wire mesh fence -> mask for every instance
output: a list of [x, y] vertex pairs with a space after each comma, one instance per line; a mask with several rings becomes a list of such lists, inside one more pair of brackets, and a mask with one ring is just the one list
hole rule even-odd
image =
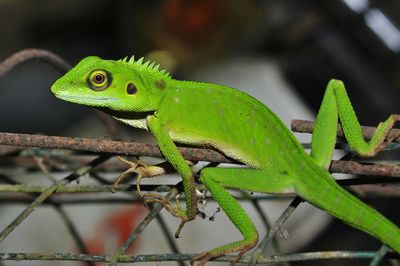
[[[72, 219], [62, 207], [67, 204], [82, 204], [87, 203], [98, 204], [115, 203], [134, 204], [142, 201], [136, 190], [136, 185], [122, 184], [115, 188], [116, 193], [131, 192], [129, 198], [112, 197], [112, 184], [101, 176], [106, 171], [123, 172], [127, 167], [111, 159], [117, 155], [132, 156], [145, 156], [162, 158], [162, 154], [156, 145], [101, 139], [75, 138], [0, 132], [0, 165], [15, 168], [30, 168], [41, 173], [49, 179], [50, 185], [46, 186], [19, 183], [13, 176], [0, 175], [0, 203], [28, 203], [27, 207], [0, 232], [0, 243], [7, 241], [8, 236], [40, 206], [50, 206], [58, 212], [79, 250], [79, 255], [66, 252], [58, 253], [28, 253], [24, 252], [0, 253], [0, 261], [80, 261], [92, 266], [96, 262], [104, 262], [113, 265], [124, 263], [159, 261], [175, 261], [180, 264], [191, 260], [195, 254], [182, 254], [172, 238], [172, 234], [167, 228], [163, 219], [159, 214], [163, 207], [158, 203], [148, 206], [151, 210], [136, 227], [127, 239], [113, 254], [91, 255], [88, 250]], [[293, 198], [293, 200], [276, 221], [271, 225], [258, 203], [278, 196], [236, 196], [240, 200], [250, 201], [261, 217], [268, 232], [261, 240], [251, 254], [244, 257], [239, 261], [251, 265], [263, 263], [287, 263], [293, 261], [332, 259], [369, 259], [371, 265], [378, 265], [383, 258], [400, 258], [383, 245], [378, 251], [339, 251], [311, 252], [287, 254], [263, 255], [268, 246], [275, 245], [274, 238], [302, 200], [294, 194], [288, 193], [279, 196]], [[331, 163], [330, 172], [365, 175], [371, 177], [337, 180], [341, 185], [351, 187], [351, 191], [361, 198], [379, 197], [384, 198], [400, 198], [400, 189], [392, 186], [357, 186], [366, 184], [399, 183], [400, 167], [394, 164], [367, 163], [344, 160], [336, 160]], [[126, 255], [127, 250], [138, 238], [148, 225], [156, 220], [172, 250], [172, 254]], [[0, 77], [5, 76], [11, 69], [28, 60], [40, 60], [50, 64], [63, 73], [71, 67], [62, 58], [46, 50], [27, 49], [12, 55], [0, 64]], [[216, 165], [220, 163], [239, 163], [213, 150], [183, 147], [178, 147], [185, 159], [193, 162], [206, 161]], [[142, 191], [154, 191], [167, 194], [167, 199], [173, 199], [181, 192], [179, 185], [141, 185]], [[291, 129], [296, 132], [311, 133], [313, 125], [311, 121], [293, 120]], [[99, 113], [99, 117], [111, 138], [117, 138], [119, 133], [109, 118]], [[93, 185], [70, 184], [86, 175], [97, 182]], [[363, 134], [368, 140], [371, 136], [375, 128], [363, 127]], [[214, 260], [223, 262], [234, 261], [236, 256], [224, 256]], [[173, 173], [173, 168], [167, 163], [161, 163], [165, 173]], [[53, 178], [55, 172], [71, 172], [60, 179]], [[387, 149], [398, 149], [400, 137]], [[109, 196], [96, 197], [96, 194], [108, 192]], [[198, 183], [198, 188], [201, 192], [205, 188]], [[394, 129], [391, 134], [398, 134], [399, 129]], [[348, 149], [345, 144], [338, 144], [341, 148]], [[344, 136], [338, 128], [338, 136]], [[92, 196], [87, 198], [89, 191]]]

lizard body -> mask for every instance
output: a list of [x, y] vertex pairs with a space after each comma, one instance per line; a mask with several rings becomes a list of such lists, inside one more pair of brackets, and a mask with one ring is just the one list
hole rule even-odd
[[186, 202], [186, 209], [171, 206], [162, 196], [154, 197], [146, 200], [163, 203], [172, 214], [183, 220], [177, 234], [184, 223], [194, 219], [197, 213], [197, 207], [193, 174], [190, 168], [176, 148], [175, 143], [180, 143], [213, 148], [236, 160], [246, 164], [249, 168], [204, 168], [200, 174], [200, 179], [245, 238], [239, 241], [215, 248], [198, 256], [202, 264], [213, 258], [232, 252], [239, 252], [238, 258], [255, 245], [258, 239], [257, 232], [251, 220], [233, 197], [227, 192], [226, 188], [268, 193], [281, 193], [292, 189], [307, 201], [349, 224], [370, 234], [400, 253], [400, 232], [399, 228], [375, 210], [353, 196], [337, 184], [327, 170], [333, 153], [336, 136], [336, 131], [339, 117], [350, 145], [361, 156], [373, 156], [387, 145], [383, 141], [399, 117], [394, 114], [380, 125], [370, 142], [365, 142], [361, 134], [360, 127], [342, 82], [337, 80], [331, 80], [328, 85], [317, 120], [313, 135], [311, 156], [307, 154], [291, 132], [271, 110], [256, 99], [233, 88], [209, 83], [173, 80], [166, 71], [161, 71], [152, 63], [126, 58], [118, 61], [104, 60], [97, 57], [89, 57], [84, 59], [68, 73], [55, 82], [51, 89], [55, 96], [64, 100], [97, 108], [108, 113], [118, 120], [129, 125], [150, 131], [155, 137], [161, 151], [182, 177]]

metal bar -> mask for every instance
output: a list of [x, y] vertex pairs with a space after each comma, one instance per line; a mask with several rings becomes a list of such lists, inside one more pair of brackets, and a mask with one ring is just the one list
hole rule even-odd
[[372, 261], [371, 261], [369, 265], [372, 266], [378, 266], [385, 256], [390, 250], [386, 245], [382, 245], [380, 249], [376, 252], [376, 254]]
[[[158, 215], [155, 217], [160, 226], [161, 229], [167, 241], [171, 248], [172, 252], [173, 252], [177, 254], [181, 253], [177, 245], [171, 236], [166, 223], [164, 219], [161, 215]], [[181, 266], [185, 266], [185, 263], [182, 261], [178, 261], [178, 264]]]
[[[360, 198], [396, 198], [400, 197], [400, 188], [396, 186], [381, 186], [371, 185], [369, 184], [384, 183], [399, 183], [400, 180], [394, 179], [389, 180], [387, 179], [373, 178], [369, 179], [359, 178], [350, 178], [352, 179], [337, 180], [340, 185], [345, 186], [351, 186], [351, 188]], [[85, 193], [96, 193], [103, 192], [107, 193], [111, 191], [112, 185], [75, 185], [56, 188], [56, 193], [76, 193], [80, 194]], [[0, 192], [15, 193], [43, 193], [47, 188], [46, 186], [26, 185], [16, 184], [18, 185], [0, 185]], [[270, 194], [251, 196], [255, 199], [279, 199], [297, 196], [295, 193], [281, 193], [279, 194]], [[167, 185], [162, 186], [158, 185], [141, 185], [142, 191], [168, 192], [169, 190]], [[116, 189], [117, 192], [136, 192], [136, 185], [126, 184], [121, 184]], [[203, 185], [198, 185], [197, 190], [204, 190]], [[248, 197], [235, 196], [236, 199], [247, 199]], [[5, 197], [2, 195], [0, 199]]]
[[[62, 207], [60, 203], [55, 202], [52, 198], [48, 198], [46, 201], [47, 204], [49, 204], [54, 207], [61, 217], [75, 242], [78, 247], [80, 252], [83, 253], [87, 253], [87, 249], [78, 232], [73, 224], [72, 220], [65, 210]], [[37, 193], [30, 193], [27, 195], [25, 195], [28, 203], [31, 203], [33, 199], [37, 196]], [[9, 181], [11, 185], [12, 184], [17, 184], [14, 180], [10, 179], [6, 179], [6, 181]], [[87, 262], [86, 264], [90, 266], [93, 266], [93, 262]], [[57, 181], [50, 175], [51, 180], [54, 182]], [[39, 167], [45, 167], [39, 159], [38, 162], [40, 162], [41, 166]], [[10, 204], [10, 199], [7, 199], [7, 203]]]
[[[268, 218], [264, 212], [262, 208], [259, 203], [260, 201], [258, 198], [252, 197], [249, 196], [249, 201], [250, 199], [251, 203], [257, 212], [267, 232], [271, 228], [271, 224]], [[275, 237], [272, 244], [274, 249], [277, 253], [281, 253], [281, 248], [278, 241], [277, 242]]]
[[[74, 138], [64, 137], [8, 133], [0, 132], [0, 144], [13, 145], [19, 146], [76, 150], [97, 153], [106, 153], [124, 155], [146, 156], [163, 158], [159, 148], [155, 145], [129, 142], [80, 138]], [[400, 165], [386, 164], [364, 164], [352, 161], [337, 161], [333, 160], [330, 167], [329, 172], [368, 175], [372, 175], [400, 177]], [[193, 161], [204, 161], [224, 163], [239, 163], [214, 150], [194, 148], [178, 147], [185, 159]]]
[[[129, 247], [140, 235], [148, 225], [159, 213], [163, 208], [163, 205], [162, 205], [158, 203], [154, 203], [154, 207], [151, 211], [136, 228], [125, 242], [112, 256], [109, 261], [109, 265], [112, 266], [116, 266], [119, 261], [120, 263], [120, 258], [126, 251]], [[176, 196], [178, 192], [176, 189], [172, 189], [170, 193], [165, 197], [169, 200], [170, 200]]]
[[[313, 128], [315, 122], [306, 120], [293, 119], [291, 122], [291, 129], [293, 132], [304, 133], [312, 133]], [[364, 137], [364, 138], [368, 140], [371, 139], [376, 129], [376, 127], [365, 126], [361, 126], [361, 130]], [[393, 136], [400, 134], [400, 129], [394, 128], [390, 131], [390, 132], [386, 138], [386, 139], [390, 139]], [[338, 137], [344, 137], [344, 134], [342, 129], [339, 124], [337, 134]], [[400, 142], [400, 136], [393, 141], [396, 142]]]
[[280, 230], [281, 227], [286, 221], [297, 207], [302, 201], [302, 199], [298, 197], [296, 197], [282, 214], [275, 222], [268, 232], [264, 238], [258, 245], [255, 251], [254, 251], [248, 264], [249, 266], [254, 265], [258, 262], [262, 256], [263, 253], [268, 245], [274, 237], [276, 233]]
[[25, 62], [32, 60], [39, 60], [47, 62], [61, 72], [64, 73], [70, 69], [71, 67], [66, 61], [59, 56], [51, 52], [46, 50], [30, 48], [32, 49], [28, 49], [22, 50], [13, 54], [6, 59], [0, 63], [0, 77], [5, 75], [14, 68], [19, 65]]
[[23, 211], [0, 233], [0, 243], [21, 223], [45, 200], [52, 194], [60, 187], [65, 185], [75, 180], [81, 176], [89, 172], [95, 167], [100, 164], [109, 159], [110, 155], [102, 155], [93, 160], [89, 165], [84, 166], [66, 177], [62, 179], [51, 185], [43, 192]]
[[[83, 151], [95, 153], [109, 153], [128, 156], [129, 155], [137, 155], [163, 158], [160, 149], [155, 145], [130, 142], [81, 138], [75, 138], [52, 136], [37, 135], [23, 134], [19, 134], [0, 132], [0, 144], [6, 145], [30, 147], [50, 148], [57, 149], [66, 149]], [[182, 155], [187, 159], [193, 161], [200, 161], [207, 158], [207, 161], [214, 162], [235, 163], [235, 161], [226, 157], [220, 153], [213, 150], [208, 150], [204, 149], [180, 147], [179, 150]]]
[[[267, 256], [259, 259], [258, 264], [272, 263], [316, 260], [339, 259], [371, 259], [376, 256], [376, 252], [358, 251], [351, 252], [349, 251], [325, 251], [323, 252], [311, 252], [277, 255]], [[82, 261], [107, 262], [110, 260], [110, 256], [100, 255], [78, 254], [73, 254], [65, 252], [60, 253], [49, 253], [45, 254], [41, 253], [0, 253], [0, 261], [32, 261], [36, 260], [45, 261]], [[150, 262], [165, 261], [188, 261], [196, 255], [194, 254], [149, 254], [147, 255], [122, 255], [119, 260], [119, 263]], [[214, 259], [213, 261], [220, 262], [229, 262], [234, 260], [236, 256], [233, 255], [229, 256], [225, 256]], [[238, 263], [248, 263], [252, 257], [246, 256], [241, 259]], [[398, 258], [398, 256], [392, 255], [387, 258]]]
[[[61, 205], [53, 202], [51, 202], [51, 203], [59, 214], [64, 222], [65, 225], [70, 233], [72, 238], [74, 239], [75, 243], [79, 249], [80, 252], [84, 253], [88, 253], [88, 250], [78, 231], [75, 226], [67, 212], [63, 209]], [[91, 266], [95, 266], [93, 262], [87, 261], [87, 265]]]

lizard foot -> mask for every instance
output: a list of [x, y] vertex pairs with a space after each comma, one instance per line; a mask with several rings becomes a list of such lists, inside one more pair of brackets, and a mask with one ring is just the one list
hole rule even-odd
[[213, 258], [214, 257], [207, 252], [204, 252], [198, 255], [193, 257], [190, 262], [191, 265], [194, 266], [196, 260], [197, 261], [199, 262], [195, 264], [197, 265], [195, 266], [201, 266], [206, 264], [209, 260]]
[[[205, 252], [195, 256], [194, 256], [190, 262], [190, 263], [192, 266], [196, 264], [196, 266], [202, 266], [206, 264], [209, 261], [215, 258], [223, 256], [225, 254], [218, 254], [214, 255], [209, 253], [210, 252]], [[230, 265], [233, 266], [238, 262], [247, 250], [246, 250], [242, 252], [241, 252], [236, 256], [234, 260], [230, 262]], [[197, 263], [195, 262], [198, 261]]]
[[[213, 259], [225, 255], [223, 254], [218, 254], [214, 255], [209, 253], [210, 252], [205, 252], [195, 256], [194, 256], [190, 262], [190, 264], [193, 266], [195, 263], [196, 265], [197, 266], [202, 266], [206, 264], [209, 261]], [[230, 265], [233, 266], [240, 260], [243, 255], [247, 250], [244, 251], [239, 253], [234, 260], [230, 262]], [[196, 264], [195, 261], [198, 261]]]
[[179, 238], [180, 233], [185, 223], [191, 220], [193, 220], [187, 217], [186, 212], [185, 210], [181, 208], [179, 201], [179, 194], [176, 198], [176, 207], [173, 207], [171, 203], [168, 199], [161, 195], [153, 193], [148, 193], [143, 195], [145, 206], [148, 206], [149, 203], [157, 203], [161, 204], [164, 208], [174, 216], [182, 219], [180, 224], [175, 234], [175, 238]]
[[176, 207], [174, 207], [171, 203], [165, 196], [154, 193], [147, 193], [142, 195], [144, 202], [146, 206], [150, 203], [158, 203], [162, 205], [166, 210], [176, 217], [184, 219], [186, 218], [186, 214], [185, 210], [182, 209], [179, 202], [179, 194], [176, 198]]
[[[214, 255], [207, 251], [207, 252], [200, 253], [200, 254], [195, 256], [191, 259], [190, 263], [192, 266], [196, 264], [196, 266], [202, 266], [206, 264], [209, 261], [215, 258], [222, 256], [224, 254], [214, 254]], [[197, 260], [197, 264], [196, 262]]]
[[[393, 129], [392, 128], [396, 122], [400, 121], [400, 115], [396, 114], [392, 114], [394, 115], [391, 115], [392, 119], [392, 123], [393, 123], [391, 127], [387, 128], [386, 137], [387, 139], [380, 144], [371, 155], [374, 156], [385, 149], [385, 148], [399, 137], [400, 137], [400, 132], [396, 133], [389, 132]], [[379, 129], [379, 124], [378, 127]]]
[[172, 213], [174, 208], [170, 202], [167, 198], [161, 195], [154, 193], [147, 193], [145, 194], [141, 194], [142, 199], [143, 198], [145, 206], [148, 207], [148, 204], [153, 203], [158, 203], [160, 204], [166, 209], [170, 212]]
[[220, 247], [214, 249], [200, 254], [192, 258], [190, 262], [192, 266], [197, 260], [196, 266], [202, 266], [209, 261], [216, 258], [223, 256], [227, 254], [239, 252], [230, 263], [231, 266], [234, 266], [242, 257], [245, 253], [256, 245], [258, 237], [252, 239], [244, 240], [236, 242]]
[[136, 162], [132, 162], [123, 158], [117, 155], [117, 159], [126, 164], [130, 167], [129, 168], [118, 176], [118, 177], [114, 182], [111, 189], [112, 192], [116, 192], [116, 189], [119, 184], [127, 175], [131, 173], [135, 173], [138, 175], [136, 184], [138, 193], [143, 198], [143, 194], [140, 189], [140, 182], [142, 178], [154, 177], [155, 176], [160, 175], [165, 173], [165, 172], [164, 168], [155, 166], [150, 166], [143, 162], [144, 161], [139, 160]]
[[[400, 137], [400, 132], [395, 134], [390, 134], [389, 132], [389, 136], [388, 139], [379, 146], [376, 153], [378, 153], [383, 150], [390, 144], [394, 141], [399, 137]], [[400, 115], [396, 115], [396, 121], [400, 120]]]

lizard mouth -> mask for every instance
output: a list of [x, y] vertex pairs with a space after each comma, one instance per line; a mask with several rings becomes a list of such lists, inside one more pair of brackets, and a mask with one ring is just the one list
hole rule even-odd
[[81, 96], [73, 95], [59, 94], [55, 94], [55, 98], [56, 97], [60, 99], [72, 102], [77, 102], [96, 103], [101, 103], [113, 101], [117, 101], [119, 99], [112, 97], [99, 97]]

